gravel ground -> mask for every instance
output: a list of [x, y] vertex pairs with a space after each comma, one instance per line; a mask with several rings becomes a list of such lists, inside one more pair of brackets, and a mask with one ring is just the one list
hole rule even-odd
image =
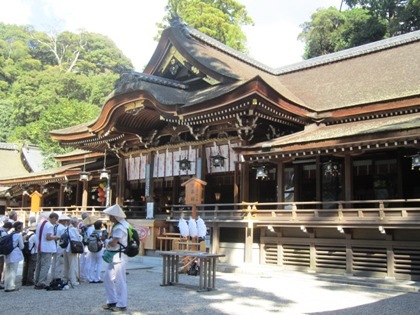
[[[254, 315], [269, 314], [336, 314], [340, 315], [355, 314], [419, 314], [420, 306], [419, 293], [402, 290], [383, 289], [369, 285], [353, 285], [325, 280], [316, 275], [296, 272], [267, 272], [255, 274], [218, 272], [216, 284], [217, 290], [199, 293], [195, 290], [198, 283], [198, 277], [184, 275], [180, 275], [180, 285], [161, 287], [161, 267], [157, 265], [148, 265], [139, 260], [130, 264], [128, 268], [127, 282], [129, 294], [127, 311], [122, 314], [204, 314]], [[59, 315], [64, 314], [111, 314], [101, 308], [105, 301], [103, 284], [83, 283], [74, 289], [58, 291], [35, 290], [31, 287], [22, 287], [20, 291], [8, 293], [0, 291], [0, 308], [1, 314]]]

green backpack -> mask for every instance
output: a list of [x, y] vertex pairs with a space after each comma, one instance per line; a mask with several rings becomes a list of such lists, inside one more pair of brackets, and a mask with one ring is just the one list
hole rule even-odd
[[120, 242], [119, 244], [122, 248], [122, 252], [128, 256], [129, 257], [134, 257], [138, 255], [139, 253], [140, 241], [138, 232], [133, 226], [129, 225], [127, 232], [127, 246], [123, 246]]

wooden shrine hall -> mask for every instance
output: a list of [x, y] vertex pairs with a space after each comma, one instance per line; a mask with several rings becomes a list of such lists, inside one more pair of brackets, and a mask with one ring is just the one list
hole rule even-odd
[[[61, 145], [76, 148], [76, 154], [58, 157], [66, 168], [61, 170], [62, 181], [51, 183], [34, 173], [24, 178], [0, 178], [0, 186], [29, 187], [39, 191], [41, 186], [54, 186], [56, 206], [102, 207], [107, 204], [120, 203], [131, 216], [152, 203], [154, 216], [164, 221], [161, 227], [176, 232], [179, 218], [191, 216], [191, 207], [184, 203], [185, 192], [182, 184], [194, 177], [206, 182], [201, 202], [197, 206], [197, 215], [204, 219], [209, 230], [209, 252], [226, 255], [222, 259], [233, 264], [248, 262], [277, 265], [282, 268], [406, 279], [420, 279], [420, 31], [414, 32], [274, 69], [232, 49], [179, 21], [175, 21], [164, 32], [143, 73], [131, 72], [122, 74], [95, 121], [49, 132]], [[102, 170], [107, 172], [105, 192], [98, 199], [97, 194], [103, 175]], [[88, 173], [87, 181], [80, 181], [80, 173]], [[56, 176], [53, 169], [46, 176]], [[69, 188], [73, 193], [69, 200]]]

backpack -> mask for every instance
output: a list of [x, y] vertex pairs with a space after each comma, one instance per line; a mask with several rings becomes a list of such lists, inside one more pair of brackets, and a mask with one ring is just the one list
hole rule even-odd
[[45, 289], [48, 291], [53, 290], [63, 290], [63, 289], [67, 283], [68, 282], [64, 282], [61, 278], [54, 278], [50, 283]]
[[24, 248], [22, 249], [22, 253], [24, 257], [29, 257], [31, 254], [32, 250], [35, 246], [35, 244], [34, 242], [31, 248], [29, 248], [29, 239], [34, 233], [27, 235], [27, 240], [25, 241], [24, 242]]
[[88, 238], [87, 243], [88, 250], [91, 252], [98, 252], [102, 249], [103, 245], [100, 239], [99, 234], [97, 231], [93, 231]]
[[126, 247], [119, 243], [122, 247], [122, 252], [128, 256], [129, 257], [134, 257], [138, 255], [139, 253], [140, 241], [138, 232], [133, 226], [129, 225], [127, 232], [127, 245]]
[[82, 237], [83, 246], [84, 245], [88, 245], [88, 241], [87, 232], [88, 227], [87, 225], [83, 225], [80, 229], [80, 233]]
[[188, 269], [186, 274], [195, 276], [199, 275], [200, 271], [200, 267], [196, 260], [193, 260], [190, 264]]
[[60, 238], [58, 242], [58, 245], [62, 248], [67, 248], [70, 239], [69, 234], [69, 228], [66, 228], [62, 235], [61, 234]]
[[13, 245], [13, 234], [15, 234], [16, 233], [12, 233], [5, 236], [1, 237], [0, 242], [0, 255], [8, 255], [13, 251], [15, 247]]

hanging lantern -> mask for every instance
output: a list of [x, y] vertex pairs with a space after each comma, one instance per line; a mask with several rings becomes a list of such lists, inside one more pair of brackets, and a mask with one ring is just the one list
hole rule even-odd
[[213, 167], [224, 167], [224, 161], [226, 158], [222, 156], [218, 153], [218, 154], [214, 156], [210, 156], [211, 160], [212, 158], [212, 163]]
[[80, 173], [80, 181], [88, 181], [89, 179], [89, 172], [84, 171]]
[[411, 156], [412, 160], [412, 170], [420, 170], [420, 152], [419, 152], [416, 154]]
[[190, 161], [186, 158], [185, 158], [181, 160], [176, 161], [180, 164], [179, 165], [180, 170], [185, 171], [190, 170], [191, 168], [191, 161]]
[[340, 169], [340, 165], [337, 163], [330, 160], [329, 162], [324, 163], [324, 175], [327, 176], [331, 176], [333, 177], [341, 175]]
[[100, 180], [104, 179], [108, 180], [109, 178], [109, 172], [106, 168], [106, 162], [107, 152], [105, 149], [104, 154], [104, 163], [103, 168], [100, 172]]
[[84, 181], [84, 182], [89, 180], [89, 172], [86, 172], [86, 168], [85, 170], [86, 164], [86, 156], [84, 156], [84, 161], [83, 170], [80, 174], [80, 178], [79, 179], [80, 181]]
[[264, 180], [265, 179], [268, 177], [268, 170], [264, 167], [266, 166], [259, 166], [258, 168], [257, 166], [256, 173], [256, 179]]
[[100, 171], [100, 180], [104, 180], [102, 179], [108, 180], [109, 178], [109, 171], [108, 171], [105, 169], [104, 169]]

